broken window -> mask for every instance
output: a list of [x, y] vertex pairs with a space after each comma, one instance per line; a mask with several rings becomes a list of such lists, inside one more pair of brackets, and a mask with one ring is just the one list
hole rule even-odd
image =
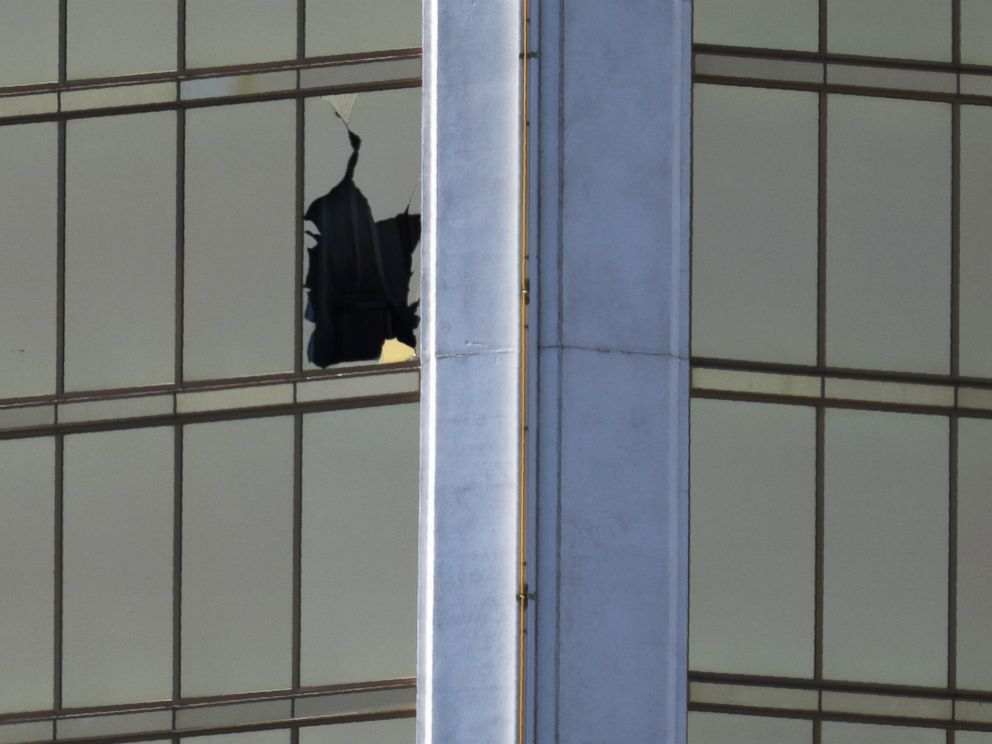
[[414, 332], [419, 323], [418, 302], [409, 300], [414, 252], [420, 237], [420, 214], [411, 214], [412, 195], [405, 209], [392, 217], [376, 220], [369, 201], [355, 183], [362, 140], [348, 125], [347, 116], [338, 111], [334, 101], [329, 101], [337, 118], [344, 122], [351, 148], [343, 178], [328, 192], [311, 202], [303, 217], [317, 229], [306, 231], [316, 243], [308, 249], [308, 266], [304, 285], [308, 291], [305, 319], [314, 324], [307, 345], [307, 360], [321, 368], [338, 363], [381, 359], [385, 341], [394, 340], [412, 350], [416, 344]]

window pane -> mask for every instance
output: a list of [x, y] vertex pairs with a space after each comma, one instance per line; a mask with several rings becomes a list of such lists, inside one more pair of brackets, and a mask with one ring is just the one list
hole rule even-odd
[[[344, 177], [351, 150], [346, 129], [335, 115], [334, 101], [349, 118], [350, 127], [363, 138], [354, 181], [368, 200], [374, 220], [388, 219], [404, 211], [409, 203], [412, 214], [420, 212], [421, 118], [421, 92], [420, 88], [366, 93], [350, 96], [312, 98], [306, 100], [306, 146], [304, 207], [326, 193]], [[408, 302], [419, 300], [420, 246], [414, 253]], [[303, 326], [304, 368], [316, 369], [306, 358], [307, 342], [315, 326], [306, 321]], [[315, 227], [307, 221], [306, 228], [315, 232]], [[308, 237], [307, 245], [315, 242]]]
[[0, 362], [0, 398], [49, 394], [55, 391], [57, 305], [56, 289], [57, 273], [57, 130], [54, 122], [0, 127], [0, 222], [2, 233], [0, 256]]
[[59, 0], [1, 0], [0, 11], [3, 20], [0, 24], [0, 86], [17, 85], [55, 81], [58, 77]]
[[293, 553], [293, 423], [291, 417], [272, 418], [191, 425], [184, 428], [183, 522], [182, 689], [184, 697], [287, 688], [291, 684]]
[[699, 43], [738, 46], [815, 51], [818, 47], [818, 0], [697, 0], [693, 4], [694, 41]]
[[950, 3], [927, 0], [828, 0], [828, 50], [833, 53], [928, 60], [951, 61], [952, 11]]
[[823, 723], [822, 736], [822, 744], [946, 744], [946, 733], [942, 730], [920, 728], [834, 722]]
[[974, 106], [961, 106], [961, 158], [960, 267], [960, 343], [959, 356], [960, 370], [963, 375], [992, 377], [992, 309], [989, 302], [989, 287], [992, 282], [992, 253], [989, 249], [989, 237], [992, 232], [992, 215], [988, 207], [988, 196], [992, 188], [992, 109]]
[[959, 422], [958, 464], [957, 651], [957, 685], [966, 689], [992, 689], [992, 647], [989, 643], [989, 620], [992, 615], [992, 587], [989, 582], [989, 567], [992, 563], [992, 543], [988, 540], [992, 530], [992, 501], [989, 497], [989, 485], [992, 481], [992, 421], [961, 418]]
[[303, 686], [414, 676], [416, 672], [418, 474], [418, 404], [317, 413], [304, 417], [303, 461], [302, 682]]
[[258, 731], [245, 733], [227, 734], [184, 738], [180, 740], [185, 744], [289, 744], [291, 739], [289, 729]]
[[174, 375], [176, 113], [172, 111], [76, 120], [67, 122], [66, 291], [66, 389], [73, 390], [134, 386], [170, 382]]
[[814, 412], [811, 408], [696, 399], [692, 404], [690, 665], [692, 670], [784, 676], [809, 676], [813, 675], [815, 502]]
[[296, 232], [295, 197], [295, 104], [290, 100], [190, 110], [187, 115], [186, 174], [185, 310], [184, 355], [186, 377], [192, 379], [260, 374], [292, 370], [294, 349], [294, 244]]
[[832, 366], [940, 373], [949, 372], [950, 280], [950, 108], [949, 104], [836, 95], [829, 97], [827, 205], [827, 361]]
[[812, 744], [813, 726], [811, 721], [751, 716], [690, 712], [688, 716], [688, 744]]
[[53, 570], [55, 461], [54, 444], [51, 438], [0, 441], [0, 471], [3, 475], [3, 517], [0, 521], [0, 597], [16, 597], [16, 601], [0, 601], [0, 670], [0, 713], [51, 708], [53, 703]]
[[66, 436], [64, 448], [64, 480], [63, 701], [68, 708], [171, 698], [172, 689], [173, 563], [173, 428], [153, 428]]
[[295, 58], [297, 54], [296, 38], [297, 24], [297, 0], [187, 0], [186, 13], [186, 62], [189, 67], [224, 66]]
[[331, 726], [305, 727], [300, 729], [300, 744], [412, 744], [416, 739], [416, 720], [412, 718], [397, 719], [333, 725]]
[[955, 733], [955, 744], [992, 744], [992, 732], [959, 731]]
[[70, 78], [88, 78], [171, 70], [176, 69], [177, 39], [177, 13], [176, 0], [70, 0], [67, 9], [67, 73]]
[[992, 65], [992, 36], [989, 32], [992, 27], [992, 4], [985, 0], [961, 0], [961, 62], [968, 64]]
[[306, 56], [323, 56], [359, 52], [417, 47], [421, 46], [421, 0], [380, 0], [374, 3], [363, 0], [306, 0]]
[[902, 684], [944, 686], [947, 680], [948, 422], [944, 417], [860, 411], [829, 410], [826, 417], [825, 442], [824, 674], [826, 678]]
[[695, 86], [693, 245], [693, 353], [698, 356], [726, 357], [795, 363], [816, 363], [817, 210], [817, 129], [818, 100], [817, 94], [707, 85]]

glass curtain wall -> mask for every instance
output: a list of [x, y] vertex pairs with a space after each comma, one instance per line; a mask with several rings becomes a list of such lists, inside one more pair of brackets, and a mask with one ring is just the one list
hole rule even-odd
[[[301, 218], [307, 205], [343, 180], [351, 150], [346, 125], [363, 139], [354, 178], [378, 221], [420, 206], [420, 0], [0, 0], [0, 506], [0, 741], [12, 744], [54, 739], [195, 741], [205, 744], [356, 744], [412, 741], [415, 709], [419, 368], [414, 349], [387, 341], [380, 358], [320, 368], [308, 362], [305, 280], [313, 239]], [[418, 297], [416, 253], [411, 300]]]
[[992, 323], [989, 195], [992, 190], [992, 5], [981, 0], [695, 0], [694, 42], [694, 136], [689, 743], [902, 744], [979, 744], [992, 742], [992, 590], [988, 570], [992, 556]]

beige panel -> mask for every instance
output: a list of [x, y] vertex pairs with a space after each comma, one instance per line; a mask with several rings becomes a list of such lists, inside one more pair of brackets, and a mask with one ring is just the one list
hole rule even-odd
[[[0, 713], [52, 708], [53, 644], [53, 597], [55, 453], [53, 438], [32, 439], [0, 441], [0, 471], [3, 475], [2, 497], [3, 517], [0, 521], [0, 596], [9, 600], [0, 602], [0, 670]], [[9, 730], [0, 729], [0, 740]]]
[[886, 695], [834, 692], [827, 690], [822, 693], [822, 707], [824, 711], [887, 716], [902, 718], [951, 719], [952, 714], [952, 703], [950, 699], [941, 699], [918, 697], [902, 697]]
[[293, 555], [293, 422], [291, 416], [184, 426], [183, 524], [182, 695], [197, 696], [288, 688], [291, 682]]
[[809, 677], [813, 670], [814, 596], [814, 415], [813, 408], [697, 399], [692, 404], [691, 520], [689, 665], [692, 670], [764, 675]]
[[947, 680], [948, 429], [946, 417], [847, 410], [827, 410], [825, 434], [824, 611], [824, 677], [834, 679], [943, 687]]
[[186, 0], [186, 61], [188, 67], [211, 67], [291, 59], [296, 58], [297, 0]]
[[738, 706], [758, 708], [773, 708], [793, 710], [817, 710], [819, 703], [819, 692], [814, 689], [803, 689], [779, 687], [765, 687], [757, 685], [739, 685], [690, 682], [689, 689], [689, 702], [695, 704], [708, 704]]
[[815, 51], [818, 46], [818, 3], [814, 0], [696, 0], [693, 5], [694, 42], [699, 43], [810, 51]]
[[306, 56], [324, 56], [369, 51], [418, 47], [422, 45], [421, 2], [417, 0], [379, 0], [372, 2], [365, 0], [306, 0]]
[[801, 62], [769, 58], [736, 56], [720, 54], [695, 54], [694, 59], [694, 75], [725, 76], [739, 78], [753, 78], [767, 80], [819, 83], [823, 82], [824, 68], [823, 63]]
[[175, 70], [177, 58], [177, 0], [67, 0], [67, 73], [69, 78], [87, 78]]
[[828, 51], [832, 53], [851, 54], [879, 57], [947, 61], [951, 61], [952, 29], [952, 11], [950, 3], [930, 0], [828, 0]]
[[694, 161], [692, 337], [693, 355], [814, 364], [816, 347], [817, 215], [817, 95], [809, 93], [707, 85], [696, 85], [694, 109]]
[[55, 392], [57, 301], [57, 193], [58, 183], [57, 160], [57, 128], [53, 122], [0, 127], [0, 260], [0, 368], [0, 398], [50, 394]]
[[177, 88], [175, 82], [161, 82], [139, 85], [125, 85], [102, 88], [95, 88], [62, 92], [61, 97], [62, 110], [67, 111], [158, 103], [174, 102], [177, 97]]
[[66, 271], [66, 390], [85, 390], [167, 383], [174, 377], [175, 297], [176, 115], [173, 111], [75, 120], [67, 122]]
[[295, 103], [289, 100], [198, 109], [188, 112], [186, 124], [186, 203], [184, 364], [187, 379], [219, 378], [289, 371], [293, 368], [294, 247], [297, 219], [295, 212]]
[[688, 744], [813, 744], [813, 725], [811, 721], [795, 719], [780, 719], [767, 717], [692, 712], [688, 713]]
[[827, 361], [830, 366], [936, 373], [949, 372], [950, 296], [950, 104], [832, 95], [828, 102], [827, 257]]
[[59, 49], [59, 0], [0, 0], [0, 74], [0, 86], [17, 85], [55, 81], [58, 77]]
[[992, 497], [992, 421], [961, 418], [959, 422], [958, 463], [957, 650], [957, 685], [965, 689], [992, 689], [992, 644], [990, 640], [990, 619], [992, 615], [992, 586], [989, 581], [989, 568], [992, 564]]
[[172, 694], [172, 680], [174, 488], [174, 430], [170, 427], [71, 435], [65, 438], [64, 477], [63, 702], [66, 708], [168, 699]]
[[419, 420], [417, 403], [393, 406], [348, 410], [308, 415], [304, 419], [303, 460], [302, 604], [302, 685], [307, 686], [414, 676], [416, 672], [417, 554]]

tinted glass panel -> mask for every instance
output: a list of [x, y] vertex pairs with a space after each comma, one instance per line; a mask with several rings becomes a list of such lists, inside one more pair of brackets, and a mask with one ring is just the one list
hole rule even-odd
[[737, 715], [732, 715], [692, 712], [688, 713], [688, 744], [811, 744], [813, 737], [813, 724], [808, 721]]
[[962, 106], [961, 111], [961, 179], [960, 259], [960, 340], [959, 361], [961, 373], [970, 376], [992, 376], [992, 305], [989, 301], [989, 288], [992, 283], [992, 253], [989, 249], [989, 237], [992, 233], [992, 214], [988, 207], [988, 198], [992, 190], [992, 109], [974, 106]]
[[690, 666], [693, 670], [788, 676], [811, 676], [813, 669], [813, 613], [815, 494], [814, 479], [814, 411], [810, 408], [696, 399], [692, 406], [691, 526]]
[[3, 21], [0, 25], [0, 86], [17, 85], [55, 81], [58, 77], [59, 0], [4, 0], [0, 5]]
[[694, 40], [699, 43], [767, 48], [815, 51], [818, 46], [818, 2], [814, 0], [696, 0], [693, 5]]
[[184, 696], [194, 696], [287, 688], [290, 684], [292, 623], [293, 549], [293, 423], [290, 417], [273, 418], [191, 425], [184, 428], [183, 522], [182, 687]]
[[177, 39], [177, 0], [70, 0], [68, 4], [67, 25], [67, 73], [70, 78], [99, 77], [176, 69]]
[[186, 0], [186, 60], [189, 67], [220, 66], [296, 58], [297, 0]]
[[930, 60], [951, 61], [951, 36], [952, 8], [950, 3], [927, 0], [828, 0], [828, 50], [833, 53]]
[[314, 414], [304, 417], [303, 504], [302, 680], [304, 686], [413, 676], [416, 672], [418, 461], [418, 405], [410, 404]]
[[816, 354], [817, 202], [817, 124], [818, 102], [816, 94], [706, 85], [695, 86], [693, 245], [693, 353], [698, 356], [725, 357], [796, 363], [815, 363]]
[[330, 726], [301, 728], [300, 733], [301, 744], [412, 744], [416, 738], [416, 720], [412, 718], [398, 719], [334, 725]]
[[824, 676], [835, 679], [940, 686], [947, 682], [948, 420], [943, 417], [861, 411], [827, 410], [825, 438]]
[[365, 0], [307, 0], [306, 7], [307, 19], [306, 56], [323, 56], [367, 51], [419, 47], [421, 43], [421, 0], [379, 0], [373, 4]]
[[170, 382], [174, 375], [176, 113], [170, 111], [143, 114], [74, 120], [67, 123], [66, 290], [66, 389], [71, 390], [133, 386]]
[[76, 707], [171, 698], [172, 687], [173, 511], [173, 428], [155, 428], [68, 436], [65, 440], [64, 479], [63, 698], [65, 706]]
[[0, 398], [49, 394], [55, 391], [57, 307], [57, 129], [54, 123], [0, 127], [0, 277]]
[[293, 366], [295, 243], [295, 104], [290, 100], [191, 110], [186, 121], [186, 202], [184, 362], [186, 378], [230, 377], [292, 370]]
[[53, 639], [54, 492], [55, 464], [54, 443], [50, 437], [24, 440], [0, 441], [0, 471], [3, 475], [2, 497], [3, 517], [0, 521], [0, 596], [9, 600], [0, 602], [0, 670], [0, 712], [46, 709], [52, 707]]
[[950, 108], [948, 104], [835, 95], [828, 99], [827, 255], [827, 363], [834, 366], [940, 373], [949, 372], [950, 314]]

